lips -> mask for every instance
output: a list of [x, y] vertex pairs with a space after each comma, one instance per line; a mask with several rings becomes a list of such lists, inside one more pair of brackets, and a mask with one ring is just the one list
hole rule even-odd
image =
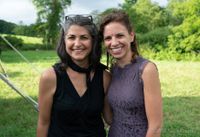
[[79, 49], [71, 49], [76, 52], [81, 52], [85, 50], [81, 48], [82, 49], [78, 48]]
[[74, 55], [82, 55], [84, 52], [84, 50], [82, 49], [73, 49], [72, 52]]
[[75, 51], [83, 51], [83, 49], [72, 49]]
[[118, 48], [114, 48], [110, 49], [114, 52], [117, 52], [121, 50], [123, 48], [120, 47], [116, 47]]
[[118, 47], [110, 48], [110, 49], [113, 54], [117, 54], [121, 53], [122, 49], [121, 45], [120, 47]]

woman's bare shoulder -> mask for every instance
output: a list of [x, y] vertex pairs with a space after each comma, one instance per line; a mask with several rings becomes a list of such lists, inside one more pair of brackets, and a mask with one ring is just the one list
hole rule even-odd
[[56, 74], [53, 68], [49, 68], [44, 71], [43, 72], [41, 75], [40, 79], [40, 83], [41, 83], [47, 86], [51, 86], [52, 83], [53, 85], [52, 86], [56, 84]]
[[147, 75], [145, 74], [149, 75], [147, 74], [152, 74], [155, 73], [153, 74], [158, 73], [158, 70], [156, 64], [152, 62], [148, 62], [145, 66], [143, 71], [143, 75]]

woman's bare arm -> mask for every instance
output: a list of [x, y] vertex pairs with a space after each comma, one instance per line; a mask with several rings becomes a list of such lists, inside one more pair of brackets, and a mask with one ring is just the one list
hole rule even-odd
[[148, 128], [147, 132], [146, 137], [160, 137], [162, 125], [162, 115], [163, 117], [162, 110], [162, 100], [160, 84], [158, 71], [154, 63], [148, 63], [145, 67], [143, 71], [142, 77], [144, 85], [144, 94], [145, 106], [148, 122]]
[[56, 88], [56, 76], [54, 71], [53, 68], [51, 68], [47, 70], [41, 75], [39, 86], [39, 99], [38, 97], [39, 109], [38, 121], [37, 130], [37, 137], [47, 137], [48, 130], [50, 122], [51, 110], [52, 105], [53, 101], [53, 96], [55, 92]]
[[111, 74], [109, 73], [110, 72], [104, 71], [104, 90], [105, 94], [104, 103], [103, 116], [106, 123], [110, 125], [112, 121], [112, 111], [108, 102], [107, 93], [108, 93], [108, 89], [111, 79]]

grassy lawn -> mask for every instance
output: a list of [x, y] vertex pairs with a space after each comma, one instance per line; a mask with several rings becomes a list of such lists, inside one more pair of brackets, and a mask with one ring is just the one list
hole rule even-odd
[[[164, 117], [164, 124], [163, 128], [162, 137], [200, 137], [200, 132], [199, 128], [200, 126], [200, 108], [199, 110], [200, 102], [200, 62], [186, 62], [164, 61], [154, 61], [157, 65], [159, 70], [161, 83], [162, 87], [163, 103]], [[37, 113], [30, 104], [29, 104], [16, 93], [1, 80], [0, 81], [0, 137], [35, 137], [36, 126], [37, 120]], [[19, 55], [18, 55], [12, 51], [3, 51], [1, 55], [1, 59], [4, 67], [9, 75], [9, 79], [18, 87], [27, 94], [37, 100], [38, 92], [38, 82], [40, 74], [44, 69], [51, 66], [58, 59], [56, 55], [55, 51], [26, 51], [21, 53], [26, 57], [32, 62], [32, 66], [28, 65], [25, 61], [21, 59]], [[34, 69], [32, 68], [37, 68], [39, 72]]]

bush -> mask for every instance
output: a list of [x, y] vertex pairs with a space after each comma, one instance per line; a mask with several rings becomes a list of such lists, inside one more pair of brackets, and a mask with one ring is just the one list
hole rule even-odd
[[145, 34], [138, 34], [138, 35], [137, 39], [139, 44], [145, 44], [145, 43], [147, 44], [156, 51], [159, 51], [166, 48], [167, 46], [167, 40], [168, 36], [171, 32], [169, 27], [160, 27], [162, 28], [158, 28]]
[[[16, 48], [19, 48], [23, 46], [23, 40], [20, 38], [19, 38], [12, 36], [5, 36], [4, 38]], [[1, 37], [0, 42], [0, 48], [1, 50], [6, 49], [10, 49], [11, 47], [7, 44], [9, 43], [6, 43]]]
[[195, 16], [191, 16], [190, 18], [185, 19], [183, 23], [181, 25], [177, 26], [172, 29], [172, 33], [168, 38], [168, 44], [170, 49], [180, 53], [189, 53], [196, 52], [197, 54], [200, 53], [200, 18]]
[[173, 60], [178, 61], [182, 60], [187, 61], [200, 61], [200, 54], [194, 52], [190, 53], [180, 53], [170, 49], [171, 48], [168, 48], [161, 50], [158, 52], [151, 48], [146, 44], [142, 45], [140, 45], [140, 51], [141, 55], [149, 59], [162, 60]]

